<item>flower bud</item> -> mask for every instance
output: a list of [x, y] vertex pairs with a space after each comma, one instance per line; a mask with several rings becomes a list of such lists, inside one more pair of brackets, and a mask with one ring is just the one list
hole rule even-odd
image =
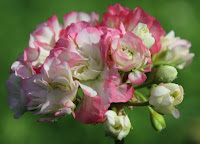
[[169, 83], [173, 81], [177, 76], [178, 73], [175, 67], [166, 65], [162, 66], [162, 65], [159, 67], [158, 67], [154, 75], [154, 83], [160, 84], [158, 83]]
[[152, 106], [154, 110], [162, 114], [173, 114], [174, 117], [177, 118], [179, 117], [179, 113], [178, 110], [173, 107], [181, 103], [183, 99], [183, 94], [184, 94], [182, 86], [180, 86], [176, 84], [170, 83], [166, 83], [168, 84], [160, 84], [157, 86], [152, 88], [150, 93], [149, 102]]
[[132, 32], [142, 39], [143, 44], [148, 48], [149, 48], [155, 43], [155, 39], [153, 38], [151, 32], [150, 34], [148, 27], [147, 29], [147, 25], [142, 23], [138, 23], [138, 24], [134, 29]]
[[106, 135], [112, 137], [121, 141], [121, 140], [127, 136], [129, 132], [131, 127], [131, 123], [127, 115], [118, 116], [115, 111], [110, 110], [105, 113], [105, 114], [107, 117], [107, 118], [104, 124], [104, 130]]
[[154, 129], [159, 132], [165, 128], [166, 128], [166, 125], [164, 117], [160, 114], [155, 111], [151, 108], [150, 109], [150, 113], [151, 111], [150, 118], [151, 122]]

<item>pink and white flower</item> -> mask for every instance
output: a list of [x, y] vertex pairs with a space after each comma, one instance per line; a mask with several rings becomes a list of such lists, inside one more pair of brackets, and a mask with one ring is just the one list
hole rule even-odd
[[75, 23], [83, 21], [90, 23], [91, 25], [95, 27], [98, 26], [99, 26], [99, 14], [98, 14], [94, 12], [93, 11], [90, 15], [84, 12], [78, 12], [72, 11], [74, 12], [71, 12], [67, 14], [66, 13], [63, 17], [64, 24], [64, 28], [68, 27], [69, 26], [73, 23]]
[[42, 66], [44, 62], [49, 55], [50, 54], [50, 50], [52, 50], [56, 44], [57, 41], [63, 36], [65, 32], [65, 28], [71, 24], [76, 23], [81, 21], [85, 21], [90, 23], [95, 26], [99, 26], [99, 15], [93, 11], [90, 16], [86, 13], [82, 12], [72, 12], [63, 16], [64, 24], [64, 26], [58, 22], [58, 19], [56, 15], [54, 15], [45, 22], [42, 23], [37, 26], [35, 30], [31, 33], [29, 43], [29, 47], [26, 48], [24, 52], [24, 60], [31, 63], [35, 69], [36, 69]]
[[108, 12], [103, 14], [103, 20], [101, 24], [103, 26], [105, 26], [113, 28], [117, 28], [119, 27], [121, 22], [124, 24], [126, 30], [132, 32], [136, 26], [140, 23], [146, 24], [147, 26], [147, 27], [154, 38], [155, 40], [155, 42], [151, 48], [150, 47], [151, 54], [154, 54], [160, 51], [161, 47], [160, 41], [163, 36], [164, 36], [165, 32], [162, 27], [159, 21], [155, 18], [150, 15], [142, 9], [143, 8], [138, 7], [133, 11], [125, 7], [123, 7], [119, 4], [116, 4], [112, 6], [109, 6], [108, 10], [109, 10]]
[[56, 15], [53, 15], [52, 17], [47, 20], [47, 22], [44, 22], [38, 25], [35, 30], [31, 33], [29, 43], [29, 47], [25, 48], [24, 53], [24, 60], [31, 63], [35, 68], [41, 67], [49, 54], [51, 49], [53, 49], [57, 41], [61, 36], [61, 31], [63, 28], [63, 26], [59, 23]]
[[126, 17], [128, 16], [131, 11], [129, 8], [125, 7], [123, 7], [119, 4], [116, 4], [112, 6], [108, 6], [108, 12], [104, 13], [103, 15], [103, 19], [101, 25], [104, 26], [112, 28], [118, 28], [121, 22], [124, 23], [126, 21]]
[[162, 47], [160, 52], [154, 55], [153, 56], [152, 61], [154, 65], [162, 65], [160, 64], [172, 65], [179, 69], [182, 69], [186, 67], [191, 63], [194, 56], [194, 53], [190, 53], [189, 50], [191, 46], [191, 44], [189, 41], [182, 39], [178, 38], [180, 37], [175, 37], [175, 35], [174, 31], [170, 31], [161, 41]]
[[[121, 23], [119, 30], [114, 29], [112, 30], [108, 30], [104, 37], [106, 43], [109, 43], [106, 45], [110, 45], [110, 49], [109, 51], [109, 47], [107, 52], [108, 54], [107, 59], [111, 58], [111, 62], [112, 61], [114, 61], [117, 69], [124, 72], [130, 72], [128, 76], [129, 80], [133, 83], [135, 84], [139, 84], [143, 83], [146, 79], [146, 75], [143, 73], [152, 71], [151, 70], [151, 65], [150, 67], [151, 60], [151, 56], [150, 52], [147, 47], [143, 44], [141, 39], [138, 36], [131, 32], [125, 32], [123, 24]], [[108, 60], [106, 61], [110, 61], [110, 60]]]
[[93, 27], [89, 23], [83, 22], [73, 24], [66, 29], [65, 36], [59, 40], [55, 49], [51, 52], [51, 56], [54, 56], [63, 61], [69, 61], [73, 77], [79, 80], [81, 87], [84, 93], [83, 99], [82, 99], [80, 104], [77, 107], [74, 112], [74, 117], [79, 121], [83, 123], [94, 123], [103, 122], [104, 114], [108, 109], [112, 102], [126, 102], [132, 97], [133, 93], [133, 87], [129, 84], [120, 85], [120, 76], [116, 68], [110, 68], [106, 65], [104, 60], [105, 52], [102, 46], [101, 37], [102, 33], [98, 29]]
[[128, 84], [130, 83], [120, 85], [121, 81], [120, 80], [120, 76], [118, 72], [115, 68], [109, 68], [105, 66], [103, 71], [98, 78], [94, 80], [82, 81], [82, 82], [80, 86], [82, 89], [84, 94], [83, 98], [81, 102], [77, 107], [74, 112], [74, 116], [79, 122], [86, 123], [100, 123], [104, 122], [105, 114], [105, 113], [108, 109], [109, 108], [111, 103], [127, 102], [128, 101], [132, 98], [134, 90], [131, 84]]
[[[104, 65], [101, 52], [100, 47], [101, 34], [97, 28], [93, 27], [88, 23], [84, 22], [80, 22], [80, 23], [73, 24], [66, 29], [65, 36], [59, 40], [56, 47], [59, 47], [52, 51], [52, 55], [56, 55], [61, 58], [65, 58], [66, 61], [70, 61], [70, 64], [73, 77], [78, 79], [79, 80], [91, 80], [96, 79], [103, 70], [104, 66]], [[60, 47], [64, 47], [65, 48], [64, 52], [60, 51]], [[68, 55], [69, 56], [64, 56], [64, 55]]]
[[6, 82], [6, 86], [8, 93], [8, 95], [7, 99], [10, 109], [12, 109], [15, 113], [14, 118], [18, 119], [19, 118], [27, 111], [26, 105], [28, 101], [28, 99], [25, 94], [24, 90], [22, 88], [22, 80], [30, 77], [35, 74], [35, 72], [29, 63], [25, 63], [23, 60], [23, 55], [20, 55], [18, 59], [12, 64], [11, 69], [11, 74], [9, 78]]
[[[67, 62], [66, 61], [62, 62], [56, 58], [50, 58], [45, 61], [43, 68], [41, 70], [41, 74], [37, 74], [30, 78], [23, 80], [23, 88], [25, 91], [29, 99], [29, 101], [26, 106], [28, 110], [37, 110], [39, 111], [34, 114], [48, 115], [47, 114], [51, 115], [51, 119], [47, 119], [47, 120], [51, 120], [56, 117], [71, 113], [75, 107], [73, 103], [74, 99], [75, 100], [78, 87], [78, 83], [75, 81], [73, 81], [71, 71], [69, 66]], [[45, 119], [39, 119], [42, 121]]]

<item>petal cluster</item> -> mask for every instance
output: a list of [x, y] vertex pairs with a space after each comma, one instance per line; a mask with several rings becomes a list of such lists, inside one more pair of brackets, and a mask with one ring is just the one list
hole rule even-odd
[[[53, 122], [67, 115], [72, 114], [77, 121], [87, 124], [96, 123], [104, 123], [106, 134], [120, 141], [128, 134], [131, 128], [131, 123], [123, 108], [124, 106], [131, 108], [134, 106], [148, 106], [151, 113], [151, 118], [154, 128], [159, 131], [165, 128], [165, 124], [164, 119], [161, 114], [172, 114], [175, 118], [179, 118], [179, 112], [175, 107], [183, 101], [183, 88], [177, 84], [171, 83], [178, 75], [176, 68], [182, 69], [190, 64], [195, 54], [189, 52], [190, 42], [176, 37], [173, 31], [166, 35], [159, 21], [139, 7], [132, 10], [117, 4], [108, 7], [108, 11], [103, 14], [102, 21], [99, 20], [99, 14], [93, 12], [90, 14], [83, 12], [77, 12], [73, 11], [63, 16], [63, 24], [59, 22], [57, 16], [53, 15], [47, 21], [37, 25], [34, 31], [30, 35], [29, 43], [17, 60], [11, 66], [10, 76], [6, 82], [6, 86], [8, 93], [8, 103], [10, 107], [15, 113], [14, 118], [18, 119], [27, 111], [40, 115], [39, 121], [48, 121]], [[140, 95], [138, 91], [133, 91], [146, 86], [152, 86], [148, 100]]]

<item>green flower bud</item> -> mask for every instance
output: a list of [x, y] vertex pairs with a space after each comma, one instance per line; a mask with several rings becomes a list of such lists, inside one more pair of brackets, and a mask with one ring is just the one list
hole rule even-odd
[[158, 84], [161, 83], [169, 83], [173, 81], [177, 76], [178, 73], [175, 67], [166, 65], [158, 67], [156, 71], [155, 70], [154, 78], [154, 82]]
[[155, 111], [151, 108], [150, 109], [150, 117], [151, 123], [154, 129], [159, 132], [165, 128], [166, 128], [166, 125], [164, 117], [160, 114]]

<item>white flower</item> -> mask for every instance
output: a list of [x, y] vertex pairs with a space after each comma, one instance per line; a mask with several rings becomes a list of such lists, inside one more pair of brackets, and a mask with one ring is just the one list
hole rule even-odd
[[181, 103], [183, 99], [183, 94], [184, 94], [182, 86], [180, 86], [176, 84], [170, 83], [166, 83], [168, 84], [159, 84], [158, 86], [154, 87], [151, 89], [151, 93], [149, 98], [149, 102], [153, 107], [153, 109], [160, 113], [165, 114], [172, 114], [177, 118], [179, 117], [179, 113], [177, 111], [174, 106], [175, 106]]
[[194, 56], [194, 54], [193, 53], [189, 53], [189, 48], [191, 47], [191, 43], [189, 41], [182, 39], [178, 38], [180, 37], [175, 37], [175, 35], [174, 31], [170, 31], [161, 41], [161, 45], [162, 45], [160, 52], [154, 55], [153, 54], [152, 61], [154, 65], [159, 65], [163, 64], [170, 65], [174, 66], [179, 69], [182, 69], [189, 65], [191, 63]]
[[149, 31], [149, 29], [148, 29], [146, 24], [141, 23], [137, 23], [139, 24], [134, 28], [132, 32], [142, 39], [143, 44], [148, 48], [150, 48], [155, 42], [154, 36], [153, 38], [152, 35]]
[[127, 115], [125, 116], [117, 116], [116, 112], [115, 112], [111, 110], [110, 110], [105, 113], [105, 114], [107, 117], [107, 118], [104, 124], [104, 128], [106, 135], [110, 136], [119, 140], [121, 140], [127, 136], [129, 132], [131, 127], [131, 123]]

